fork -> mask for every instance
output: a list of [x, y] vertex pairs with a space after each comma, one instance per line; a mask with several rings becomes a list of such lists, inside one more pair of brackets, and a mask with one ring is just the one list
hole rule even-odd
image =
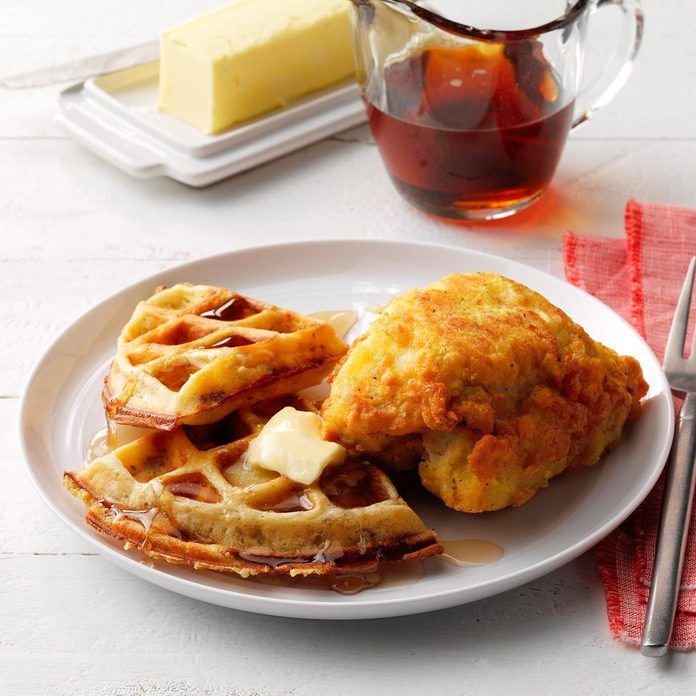
[[668, 652], [678, 598], [696, 477], [696, 333], [689, 358], [684, 358], [684, 352], [696, 266], [696, 257], [692, 257], [671, 327], [665, 354], [664, 369], [672, 391], [686, 393], [686, 399], [682, 408], [667, 466], [662, 510], [656, 548], [652, 583], [641, 641], [641, 651], [644, 656], [661, 657]]

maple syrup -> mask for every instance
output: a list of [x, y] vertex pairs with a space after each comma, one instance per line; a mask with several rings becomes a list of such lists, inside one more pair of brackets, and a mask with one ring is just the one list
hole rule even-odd
[[305, 494], [292, 493], [283, 499], [274, 503], [274, 504], [263, 509], [276, 512], [298, 512], [310, 510], [313, 508], [313, 504], [307, 495]]
[[[346, 595], [353, 595], [363, 591], [375, 588], [386, 589], [405, 586], [416, 583], [423, 577], [424, 567], [422, 561], [401, 561], [384, 564], [378, 568], [361, 571], [340, 572], [328, 575], [300, 577], [276, 576], [263, 574], [254, 577], [250, 580], [260, 584], [284, 587], [294, 587], [306, 590], [329, 590]], [[279, 561], [275, 559], [248, 555], [247, 560], [261, 561], [275, 567], [291, 561]]]
[[343, 547], [338, 543], [327, 539], [321, 549], [317, 552], [312, 560], [319, 563], [333, 563], [344, 555]]
[[361, 573], [331, 576], [327, 579], [327, 583], [330, 589], [341, 594], [348, 595], [354, 595], [364, 590], [376, 587], [381, 581], [381, 576], [377, 571], [370, 573]]
[[308, 315], [314, 318], [328, 322], [333, 328], [336, 334], [340, 338], [344, 338], [358, 321], [358, 315], [357, 311], [347, 310], [336, 310], [334, 311], [321, 311]]
[[386, 166], [397, 188], [415, 205], [434, 212], [456, 216], [458, 212], [511, 208], [517, 203], [532, 200], [542, 192], [553, 176], [571, 125], [575, 100], [565, 98], [539, 41], [521, 41], [507, 44], [473, 45], [428, 48], [386, 67], [384, 74], [385, 93], [381, 107], [367, 100], [366, 105], [370, 126]]
[[269, 511], [281, 513], [298, 512], [311, 510], [314, 506], [308, 495], [308, 490], [301, 486], [294, 486], [290, 490], [286, 491], [279, 497], [274, 497], [269, 500], [262, 501], [254, 504], [253, 508], [263, 511]]
[[109, 419], [106, 426], [96, 432], [87, 444], [84, 454], [85, 461], [89, 463], [98, 458], [109, 454], [119, 447], [127, 444], [151, 432], [149, 429], [117, 424]]
[[360, 302], [358, 303], [353, 303], [357, 317], [356, 322], [349, 332], [344, 336], [344, 340], [349, 343], [365, 334], [369, 329], [371, 325], [378, 316], [381, 309], [380, 305], [370, 302]]
[[208, 348], [238, 347], [252, 344], [254, 342], [242, 336], [229, 336], [207, 347]]
[[200, 314], [201, 317], [225, 321], [236, 321], [258, 313], [258, 311], [253, 307], [243, 298], [238, 296], [232, 298], [218, 307], [204, 312]]
[[158, 508], [155, 507], [148, 510], [122, 510], [115, 507], [111, 508], [115, 522], [123, 518], [139, 522], [143, 525], [146, 532], [149, 532], [155, 518], [159, 512]]
[[329, 467], [323, 473], [320, 479], [320, 485], [323, 492], [335, 506], [347, 509], [365, 507], [386, 500], [389, 496], [388, 492], [384, 490], [371, 465], [358, 461], [350, 461], [339, 467]]
[[205, 503], [216, 503], [220, 501], [221, 497], [217, 490], [212, 486], [205, 476], [199, 473], [193, 473], [174, 479], [169, 479], [163, 484], [165, 489], [173, 495]]
[[[276, 568], [282, 565], [297, 563], [306, 563], [307, 559], [300, 557], [295, 558], [281, 557], [273, 557], [239, 552], [238, 555], [241, 559], [249, 562], [266, 565]], [[276, 578], [280, 581], [276, 584], [284, 584], [288, 581], [284, 578]]]
[[333, 310], [321, 311], [313, 313], [309, 316], [328, 322], [332, 325], [337, 335], [348, 343], [363, 335], [369, 328], [381, 309], [379, 305], [368, 302], [355, 302], [352, 309]]
[[84, 458], [87, 463], [91, 462], [110, 453], [113, 449], [109, 441], [109, 429], [105, 427], [95, 433], [85, 448]]
[[441, 541], [444, 548], [444, 553], [439, 557], [451, 564], [461, 567], [484, 565], [496, 562], [504, 555], [504, 550], [498, 545], [489, 541], [477, 539], [458, 539], [458, 540]]

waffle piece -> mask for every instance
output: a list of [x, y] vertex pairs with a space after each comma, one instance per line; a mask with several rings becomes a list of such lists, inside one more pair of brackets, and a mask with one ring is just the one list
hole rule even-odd
[[234, 410], [273, 397], [294, 392], [319, 383], [348, 348], [336, 335], [330, 324], [245, 297], [224, 288], [179, 283], [171, 288], [161, 288], [149, 299], [138, 304], [133, 315], [118, 339], [117, 354], [105, 383], [103, 398], [108, 417], [121, 424], [171, 430], [182, 424], [199, 424], [215, 422]]
[[326, 469], [318, 482], [304, 487], [274, 472], [247, 465], [243, 456], [252, 437], [275, 412], [287, 405], [308, 409], [312, 406], [291, 397], [234, 412], [217, 424], [184, 427], [171, 432], [156, 431], [95, 460], [82, 469], [64, 474], [64, 485], [87, 505], [86, 521], [96, 529], [125, 542], [126, 548], [135, 546], [149, 556], [199, 568], [234, 572], [244, 577], [261, 574], [318, 575], [374, 570], [380, 559], [395, 560], [426, 557], [442, 551], [434, 535], [402, 499], [384, 473], [368, 463], [353, 461]]

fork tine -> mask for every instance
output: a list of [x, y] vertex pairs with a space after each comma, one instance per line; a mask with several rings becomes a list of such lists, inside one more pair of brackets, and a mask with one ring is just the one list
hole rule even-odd
[[685, 342], [688, 324], [689, 313], [691, 302], [691, 297], [694, 284], [694, 277], [696, 270], [696, 257], [692, 257], [683, 285], [670, 331], [665, 351], [665, 367], [669, 370], [668, 363], [674, 361], [679, 361], [683, 360]]

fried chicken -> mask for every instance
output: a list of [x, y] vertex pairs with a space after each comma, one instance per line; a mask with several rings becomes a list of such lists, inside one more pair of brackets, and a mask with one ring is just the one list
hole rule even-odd
[[557, 473], [595, 464], [606, 449], [618, 440], [625, 422], [639, 414], [640, 400], [648, 390], [638, 363], [592, 340], [580, 326], [536, 292], [497, 274], [452, 274], [425, 288], [412, 290], [394, 298], [384, 309], [365, 336], [358, 340], [334, 371], [330, 395], [323, 408], [325, 436], [397, 470], [418, 466], [423, 485], [454, 509], [471, 513], [524, 504]]

